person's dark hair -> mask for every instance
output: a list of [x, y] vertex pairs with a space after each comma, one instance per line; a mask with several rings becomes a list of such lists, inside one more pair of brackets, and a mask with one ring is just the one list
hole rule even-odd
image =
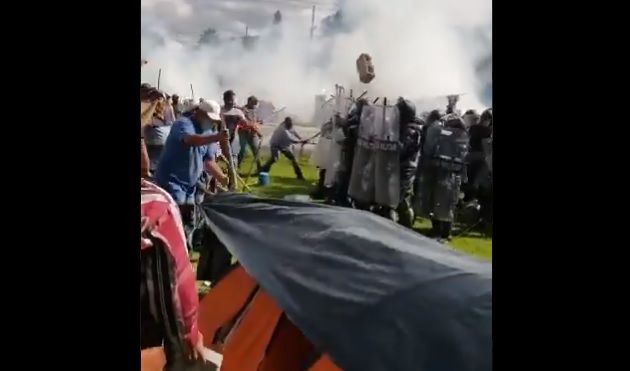
[[442, 115], [440, 111], [438, 110], [434, 110], [430, 112], [427, 118], [427, 121], [430, 122], [436, 121], [441, 119]]
[[165, 98], [165, 94], [159, 90], [147, 84], [142, 84], [141, 87], [140, 92], [140, 96], [141, 100], [148, 100], [146, 99], [153, 101], [161, 98]]
[[234, 91], [230, 90], [228, 90], [223, 93], [223, 99], [224, 101], [234, 97], [235, 95]]
[[257, 104], [258, 102], [258, 101], [257, 97], [256, 97], [252, 95], [253, 96], [248, 97], [247, 102], [249, 104]]
[[284, 124], [288, 126], [292, 126], [293, 124], [292, 119], [290, 117], [286, 117], [284, 120]]
[[465, 114], [466, 115], [477, 115], [477, 114], [476, 110], [472, 109], [470, 109], [466, 111]]

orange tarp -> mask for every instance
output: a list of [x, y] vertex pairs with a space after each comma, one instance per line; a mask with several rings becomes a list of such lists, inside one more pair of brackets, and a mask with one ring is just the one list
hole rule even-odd
[[337, 366], [328, 355], [324, 355], [307, 371], [342, 371], [342, 369], [338, 367]]
[[204, 296], [199, 305], [198, 326], [204, 338], [204, 345], [212, 349], [212, 342], [217, 330], [233, 318], [243, 307], [251, 293], [256, 289], [257, 283], [241, 267], [237, 267], [231, 271], [214, 287]]
[[282, 313], [282, 311], [270, 297], [266, 293], [261, 290], [256, 293], [249, 308], [233, 332], [226, 341], [223, 350], [223, 362], [221, 368], [222, 371], [257, 371], [258, 367], [265, 355], [265, 351], [273, 334]]
[[[248, 275], [242, 267], [236, 267], [203, 297], [200, 303], [198, 323], [206, 347], [215, 348], [212, 343], [216, 333], [223, 326], [228, 326], [245, 307], [240, 319], [233, 326], [221, 349], [223, 354], [222, 371], [292, 371], [305, 368], [308, 360], [313, 354], [313, 345], [287, 317], [274, 301], [262, 290], [257, 291], [248, 305], [247, 301], [257, 288], [257, 284], [252, 277]], [[325, 354], [308, 371], [343, 371]]]
[[283, 315], [276, 328], [274, 335], [269, 344], [264, 358], [257, 371], [288, 371], [303, 370], [309, 357], [313, 354], [313, 346], [304, 336], [299, 329]]
[[141, 351], [141, 371], [162, 371], [166, 364], [166, 357], [164, 351], [162, 347], [151, 348], [145, 349]]

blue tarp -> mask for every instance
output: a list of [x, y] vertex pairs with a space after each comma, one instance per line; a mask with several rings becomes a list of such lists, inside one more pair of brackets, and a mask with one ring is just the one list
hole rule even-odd
[[208, 225], [218, 238], [270, 296], [274, 298], [290, 319], [318, 349], [329, 354], [344, 371], [487, 371], [492, 369], [492, 264], [457, 252], [421, 235], [368, 212], [316, 204], [257, 198], [240, 194], [221, 194], [203, 205]]

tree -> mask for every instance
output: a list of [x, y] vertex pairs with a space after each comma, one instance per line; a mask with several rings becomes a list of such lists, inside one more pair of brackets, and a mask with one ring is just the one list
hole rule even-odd
[[323, 35], [331, 35], [339, 33], [345, 30], [344, 18], [341, 10], [337, 10], [336, 12], [326, 17], [321, 21], [322, 25]]
[[203, 45], [213, 45], [218, 43], [219, 39], [218, 40], [218, 35], [216, 30], [212, 28], [207, 28], [201, 35], [199, 39], [198, 44]]
[[282, 22], [282, 16], [280, 11], [278, 9], [274, 14], [273, 24], [276, 25]]

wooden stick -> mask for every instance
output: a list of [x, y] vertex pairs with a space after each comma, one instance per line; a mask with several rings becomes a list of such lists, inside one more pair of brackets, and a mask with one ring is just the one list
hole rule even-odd
[[[258, 142], [256, 154], [250, 166], [249, 170], [245, 179], [245, 182], [249, 181], [249, 179], [253, 171], [254, 166], [258, 161], [260, 156], [260, 152], [262, 147], [262, 137]], [[261, 171], [261, 168], [257, 170]]]
[[159, 91], [160, 87], [161, 73], [161, 69], [159, 69], [158, 76], [157, 88]]
[[236, 175], [236, 179], [241, 182], [242, 186], [243, 186], [243, 190], [248, 191], [246, 192], [251, 192], [251, 189], [243, 179], [237, 174]]
[[[229, 134], [226, 143], [226, 148], [228, 155], [228, 174], [229, 182], [228, 189], [231, 191], [235, 191], [236, 185], [237, 176], [234, 162], [234, 158], [230, 141]], [[224, 130], [227, 134], [228, 130], [227, 127], [225, 127]], [[236, 130], [235, 133], [236, 135]]]
[[190, 85], [192, 97], [192, 98], [194, 102], [194, 92], [192, 82]]

